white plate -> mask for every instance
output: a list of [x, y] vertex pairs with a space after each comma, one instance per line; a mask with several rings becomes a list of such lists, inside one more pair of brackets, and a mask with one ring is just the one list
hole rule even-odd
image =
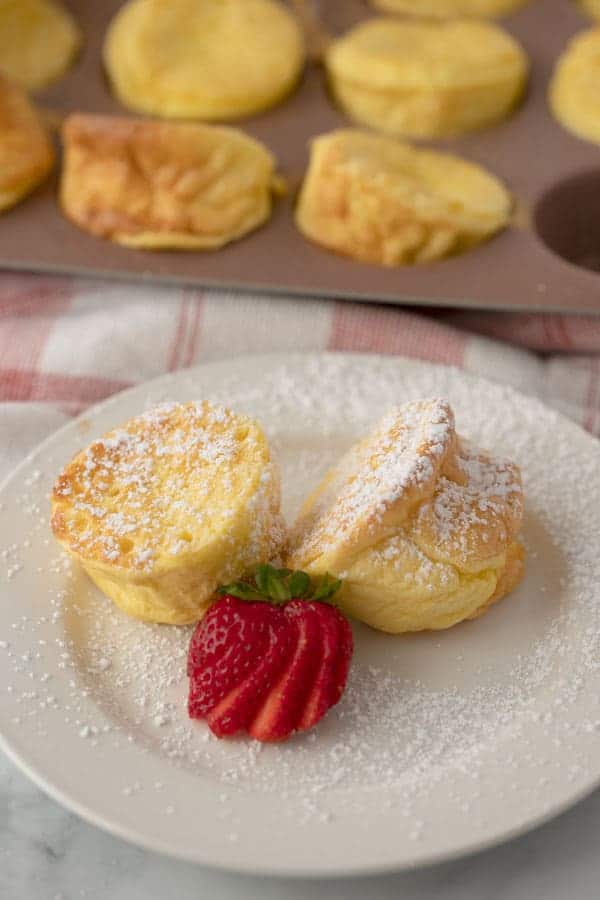
[[[203, 863], [251, 872], [299, 874], [357, 873], [406, 868], [454, 856], [504, 840], [552, 816], [591, 790], [600, 780], [600, 448], [593, 438], [534, 400], [451, 369], [397, 359], [337, 355], [239, 358], [172, 375], [119, 395], [62, 429], [27, 459], [2, 489], [0, 521], [0, 726], [5, 750], [44, 790], [87, 819], [145, 847]], [[479, 620], [445, 632], [393, 638], [359, 626], [350, 685], [342, 701], [313, 733], [266, 748], [247, 741], [218, 742], [202, 724], [187, 721], [184, 665], [189, 629], [141, 624], [122, 615], [57, 550], [48, 528], [48, 491], [58, 470], [84, 443], [160, 399], [212, 398], [261, 418], [281, 461], [288, 515], [326, 467], [388, 407], [413, 397], [444, 395], [454, 403], [460, 430], [493, 450], [511, 455], [523, 468], [527, 492], [525, 536], [529, 549], [528, 573], [522, 587]]]

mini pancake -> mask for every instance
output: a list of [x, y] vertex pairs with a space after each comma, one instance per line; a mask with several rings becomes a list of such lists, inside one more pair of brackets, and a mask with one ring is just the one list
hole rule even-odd
[[312, 145], [310, 164], [300, 195], [296, 211], [296, 225], [307, 238], [329, 249], [365, 262], [389, 266], [427, 262], [464, 251], [487, 239], [508, 224], [512, 208], [512, 197], [499, 181], [480, 167], [454, 156], [416, 148], [391, 138], [356, 130], [340, 130], [317, 138]]
[[154, 249], [216, 249], [259, 227], [271, 214], [273, 192], [282, 183], [275, 176], [275, 160], [263, 145], [235, 129], [190, 123], [173, 123], [75, 114], [66, 120], [63, 129], [64, 160], [59, 200], [64, 214], [82, 229], [127, 246]]
[[579, 137], [600, 144], [600, 27], [596, 27], [577, 34], [569, 44], [556, 66], [549, 93], [549, 102], [555, 117], [565, 128]]
[[301, 29], [293, 15], [278, 0], [154, 0], [129, 0], [117, 14], [107, 33], [104, 51], [105, 64], [114, 92], [124, 105], [143, 113], [167, 117], [197, 118], [207, 120], [229, 120], [251, 115], [277, 104], [292, 90], [300, 76], [305, 61], [305, 48]]
[[445, 400], [426, 400], [409, 403], [389, 413], [372, 434], [351, 449], [327, 475], [306, 502], [291, 532], [286, 565], [317, 575], [327, 571], [345, 580], [335, 602], [348, 614], [376, 628], [391, 633], [447, 628], [461, 621], [478, 616], [517, 585], [523, 575], [524, 552], [518, 538], [523, 512], [523, 495], [519, 471], [513, 464], [471, 447], [456, 434], [453, 412]]
[[56, 482], [52, 498], [52, 530], [64, 549], [77, 560], [100, 589], [128, 614], [146, 621], [180, 624], [198, 621], [209, 606], [218, 585], [239, 578], [276, 554], [283, 538], [283, 522], [280, 515], [279, 474], [260, 426], [254, 420], [206, 402], [161, 405], [135, 418], [91, 444], [68, 464]]
[[54, 163], [54, 152], [50, 138], [29, 98], [21, 88], [0, 75], [0, 211], [11, 207], [37, 187], [49, 175]]
[[64, 74], [71, 64], [80, 46], [81, 36], [75, 21], [62, 5], [52, 0], [0, 0], [0, 70], [28, 90], [40, 90]]
[[508, 116], [521, 98], [527, 80], [528, 60], [522, 48], [510, 35], [495, 24], [472, 20], [433, 21], [381, 17], [365, 21], [330, 44], [325, 59], [331, 93], [338, 105], [354, 121], [397, 136], [425, 139], [458, 135], [495, 124]]
[[383, 12], [409, 14], [426, 17], [447, 18], [458, 17], [489, 18], [497, 18], [508, 15], [525, 6], [531, 0], [371, 0], [373, 6]]

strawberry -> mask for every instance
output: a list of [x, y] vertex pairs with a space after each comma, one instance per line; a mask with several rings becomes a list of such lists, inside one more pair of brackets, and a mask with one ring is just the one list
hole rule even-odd
[[261, 741], [282, 741], [295, 732], [311, 729], [340, 698], [344, 690], [353, 650], [352, 632], [344, 616], [327, 602], [342, 584], [326, 574], [314, 587], [307, 574], [263, 565], [258, 567], [253, 582], [237, 582], [218, 589], [219, 598], [211, 607], [192, 635], [188, 656], [188, 675], [190, 679], [188, 710], [191, 718], [205, 718], [213, 733], [221, 738], [246, 730], [251, 737]]
[[[351, 636], [350, 630], [340, 626], [340, 620], [330, 615], [325, 607], [315, 604], [315, 611], [321, 625], [321, 655], [310, 692], [309, 691], [300, 721], [300, 728], [305, 729], [313, 727], [331, 706], [338, 702], [344, 689], [352, 649], [345, 646], [347, 635]], [[340, 684], [338, 672], [343, 672], [343, 680]]]
[[[222, 697], [215, 707], [208, 713], [207, 720], [210, 728], [219, 738], [232, 735], [246, 728], [256, 714], [288, 659], [291, 651], [292, 639], [283, 617], [272, 616], [269, 645], [265, 654], [256, 658], [255, 667], [245, 679]], [[247, 612], [243, 608], [239, 613], [242, 619]], [[241, 601], [244, 606], [246, 601]]]
[[257, 655], [263, 656], [269, 646], [271, 627], [268, 607], [258, 604], [249, 605], [244, 616], [238, 614], [239, 601], [231, 595], [210, 608], [203, 620], [203, 628], [194, 630], [188, 653], [188, 676], [193, 678], [189, 701], [190, 715], [201, 717], [205, 715], [254, 668]]

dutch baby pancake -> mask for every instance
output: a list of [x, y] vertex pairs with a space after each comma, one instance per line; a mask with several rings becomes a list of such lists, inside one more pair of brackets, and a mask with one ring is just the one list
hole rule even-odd
[[390, 412], [369, 436], [353, 447], [327, 475], [306, 502], [291, 533], [287, 561], [289, 567], [300, 567], [313, 575], [329, 572], [345, 580], [335, 600], [343, 611], [375, 628], [392, 633], [448, 628], [465, 619], [475, 618], [516, 586], [523, 574], [524, 551], [518, 539], [523, 513], [523, 493], [518, 467], [473, 447], [456, 434], [453, 412], [447, 402], [440, 400], [414, 401]]
[[279, 475], [262, 430], [254, 420], [205, 402], [161, 405], [133, 419], [93, 443], [70, 462], [56, 481], [52, 499], [52, 529], [61, 544], [82, 566], [98, 587], [128, 614], [146, 621], [181, 624], [199, 620], [211, 603], [216, 586], [238, 578], [277, 553], [283, 538], [283, 522], [279, 512], [280, 496]]
[[130, 0], [120, 10], [108, 30], [104, 52], [106, 68], [115, 93], [127, 107], [151, 115], [209, 120], [229, 120], [254, 114], [278, 103], [290, 92], [300, 77], [305, 57], [304, 39], [299, 25], [293, 16], [279, 0]]
[[24, 90], [6, 78], [0, 75], [0, 211], [11, 207], [28, 194], [47, 177], [54, 164], [54, 152], [50, 138], [36, 111]]
[[325, 59], [330, 89], [335, 100], [351, 119], [381, 131], [404, 137], [426, 139], [456, 135], [497, 123], [511, 112], [523, 94], [528, 70], [528, 61], [520, 45], [504, 30], [492, 23], [467, 19], [442, 21], [380, 17], [365, 21], [331, 43]]
[[273, 191], [279, 189], [280, 180], [275, 177], [275, 160], [264, 146], [236, 129], [191, 123], [164, 122], [78, 114], [67, 118], [63, 128], [64, 159], [60, 195], [63, 212], [82, 229], [124, 245], [143, 248], [216, 249], [261, 226], [270, 217]]
[[428, 262], [461, 252], [487, 239], [508, 224], [513, 204], [509, 193], [500, 181], [478, 166], [454, 156], [417, 148], [392, 138], [357, 130], [342, 130], [318, 137], [313, 141], [309, 168], [300, 195], [296, 213], [296, 223], [305, 236], [327, 248], [362, 261], [389, 266]]
[[60, 3], [49, 0], [0, 0], [0, 70], [28, 90], [39, 90], [64, 74], [71, 63], [79, 47], [81, 40], [79, 29], [71, 16]]
[[600, 27], [596, 27], [580, 33], [572, 40], [556, 65], [549, 96], [551, 108], [556, 118], [565, 128], [581, 138], [600, 143]]

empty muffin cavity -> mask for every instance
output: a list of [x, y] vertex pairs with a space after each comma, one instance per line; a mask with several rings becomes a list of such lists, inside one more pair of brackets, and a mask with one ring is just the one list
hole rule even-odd
[[541, 198], [536, 207], [534, 221], [536, 232], [545, 245], [554, 253], [566, 261], [581, 268], [600, 273], [600, 169], [585, 172], [564, 180], [551, 187]]

